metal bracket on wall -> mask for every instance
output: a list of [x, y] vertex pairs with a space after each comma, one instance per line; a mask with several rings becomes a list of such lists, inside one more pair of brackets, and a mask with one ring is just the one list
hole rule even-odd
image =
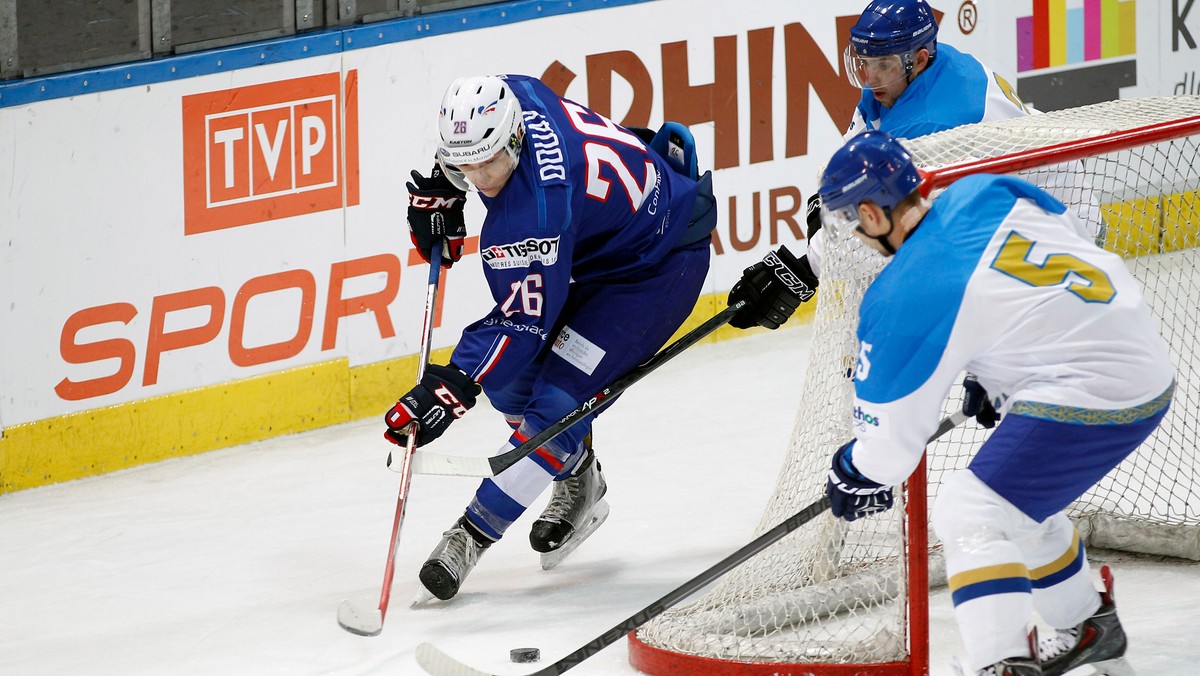
[[21, 75], [17, 46], [17, 25], [16, 0], [0, 0], [0, 80], [17, 77]]
[[314, 12], [314, 0], [295, 0], [295, 26], [297, 32], [314, 28], [318, 26]]
[[151, 0], [151, 43], [152, 50], [155, 55], [167, 54], [171, 53], [173, 45], [171, 26], [171, 0]]

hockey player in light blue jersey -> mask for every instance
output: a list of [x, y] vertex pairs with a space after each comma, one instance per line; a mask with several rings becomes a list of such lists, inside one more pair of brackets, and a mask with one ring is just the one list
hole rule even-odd
[[[1075, 215], [1045, 191], [1016, 178], [986, 175], [963, 178], [930, 203], [918, 192], [919, 176], [904, 146], [884, 132], [867, 131], [834, 153], [819, 183], [830, 238], [857, 236], [891, 260], [866, 292], [860, 309], [854, 407], [855, 437], [833, 455], [827, 488], [834, 514], [851, 521], [891, 507], [893, 487], [913, 472], [938, 421], [943, 400], [965, 369], [974, 374], [1003, 418], [966, 468], [942, 484], [931, 518], [944, 547], [949, 585], [972, 673], [993, 676], [1058, 675], [1086, 663], [1106, 674], [1123, 674], [1126, 639], [1113, 606], [1111, 576], [1102, 571], [1106, 591], [1096, 594], [1081, 538], [1062, 511], [1133, 451], [1153, 432], [1171, 402], [1175, 376], [1166, 346], [1133, 278], [1119, 257], [1093, 246]], [[1026, 636], [1034, 609], [1056, 632], [1031, 652]]]
[[[843, 55], [847, 77], [854, 86], [864, 90], [844, 137], [845, 141], [866, 130], [883, 130], [898, 138], [914, 138], [973, 123], [1020, 117], [1031, 112], [1007, 81], [972, 56], [937, 41], [938, 27], [932, 8], [923, 0], [872, 0], [851, 29], [849, 43]], [[808, 199], [808, 252], [797, 258], [785, 246], [768, 254], [764, 262], [746, 269], [729, 303], [744, 299], [754, 301], [768, 296], [776, 301], [769, 316], [755, 316], [754, 310], [760, 303], [749, 305], [730, 322], [734, 327], [747, 328], [755, 325], [773, 328], [785, 320], [804, 298], [798, 298], [789, 279], [803, 279], [802, 292], [818, 288], [826, 236], [821, 230], [819, 195], [815, 194]], [[1082, 194], [1082, 190], [1073, 179], [1059, 194]], [[1098, 229], [1098, 215], [1089, 218]]]
[[843, 56], [849, 81], [864, 90], [846, 134], [846, 139], [869, 129], [883, 130], [898, 138], [915, 138], [963, 125], [1022, 116], [1030, 112], [1006, 80], [971, 55], [936, 41], [938, 28], [932, 10], [924, 0], [876, 0], [868, 5], [850, 32], [850, 41]]
[[[417, 423], [417, 445], [431, 443], [483, 393], [515, 430], [502, 450], [512, 449], [549, 426], [606, 385], [655, 353], [692, 312], [709, 267], [711, 233], [716, 221], [710, 173], [699, 174], [690, 132], [683, 126], [668, 122], [658, 134], [626, 129], [579, 104], [560, 97], [534, 77], [509, 75], [461, 78], [450, 85], [443, 99], [438, 121], [437, 164], [429, 178], [412, 171], [409, 224], [416, 246], [427, 260], [434, 241], [445, 244], [448, 266], [461, 258], [465, 233], [462, 206], [469, 190], [476, 191], [488, 211], [478, 237], [483, 268], [496, 305], [464, 331], [447, 365], [429, 365], [420, 384], [404, 395], [386, 416], [388, 439], [404, 445], [407, 425]], [[454, 596], [484, 550], [498, 539], [553, 480], [554, 489], [548, 506], [532, 526], [530, 541], [546, 569], [556, 564], [607, 518], [606, 484], [590, 444], [590, 416], [494, 478], [484, 480], [462, 516], [446, 533], [418, 574], [427, 591], [444, 601]]]

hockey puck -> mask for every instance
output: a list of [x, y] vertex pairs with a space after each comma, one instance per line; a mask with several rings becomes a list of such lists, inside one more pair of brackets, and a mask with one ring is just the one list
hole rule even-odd
[[510, 651], [510, 661], [517, 663], [525, 663], [536, 662], [540, 660], [540, 649], [536, 648], [515, 648]]

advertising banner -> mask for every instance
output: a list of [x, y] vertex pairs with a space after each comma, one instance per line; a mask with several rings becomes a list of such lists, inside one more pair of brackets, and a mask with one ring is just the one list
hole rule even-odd
[[[408, 172], [432, 167], [439, 100], [449, 82], [464, 75], [510, 73], [537, 75], [554, 90], [624, 125], [656, 128], [668, 119], [690, 126], [698, 144], [701, 170], [713, 169], [719, 217], [701, 314], [709, 316], [745, 268], [782, 244], [798, 255], [806, 251], [804, 207], [826, 158], [839, 146], [861, 92], [846, 80], [842, 54], [861, 5], [842, 2], [653, 0], [611, 7], [580, 1], [579, 10], [533, 19], [528, 1], [366, 25], [279, 41], [293, 56], [277, 60], [255, 47], [132, 64], [126, 79], [139, 85], [95, 88], [85, 74], [74, 74], [64, 95], [26, 94], [28, 102], [10, 105], [19, 83], [0, 87], [0, 428], [30, 425], [48, 429], [65, 416], [101, 415], [117, 430], [147, 427], [165, 413], [146, 401], [195, 401], [187, 394], [300, 371], [322, 382], [322, 413], [314, 413], [303, 374], [227, 396], [230, 417], [269, 398], [274, 409], [254, 420], [259, 428], [188, 447], [175, 437], [198, 434], [190, 423], [129, 442], [168, 448], [149, 457], [184, 453], [380, 412], [410, 386], [412, 358], [418, 351], [427, 269], [410, 245], [405, 220]], [[939, 39], [975, 55], [1013, 86], [1023, 101], [1045, 111], [1111, 99], [1198, 92], [1200, 13], [1191, 4], [1148, 0], [932, 1], [940, 17]], [[483, 283], [477, 240], [483, 205], [472, 196], [467, 206], [468, 255], [444, 276], [433, 347], [445, 349], [495, 302]], [[38, 439], [31, 464], [58, 442]], [[88, 460], [74, 474], [96, 472], [102, 463]]]

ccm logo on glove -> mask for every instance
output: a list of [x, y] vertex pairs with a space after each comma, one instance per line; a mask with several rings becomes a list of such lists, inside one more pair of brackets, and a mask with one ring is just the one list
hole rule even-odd
[[464, 198], [454, 197], [431, 196], [421, 195], [411, 195], [410, 204], [416, 208], [428, 210], [437, 210], [453, 208], [456, 202]]
[[409, 424], [417, 423], [417, 447], [422, 446], [437, 439], [453, 421], [463, 416], [476, 403], [476, 396], [482, 388], [456, 366], [429, 364], [419, 384], [401, 397], [385, 416], [386, 425], [385, 439], [402, 446], [407, 444]]

